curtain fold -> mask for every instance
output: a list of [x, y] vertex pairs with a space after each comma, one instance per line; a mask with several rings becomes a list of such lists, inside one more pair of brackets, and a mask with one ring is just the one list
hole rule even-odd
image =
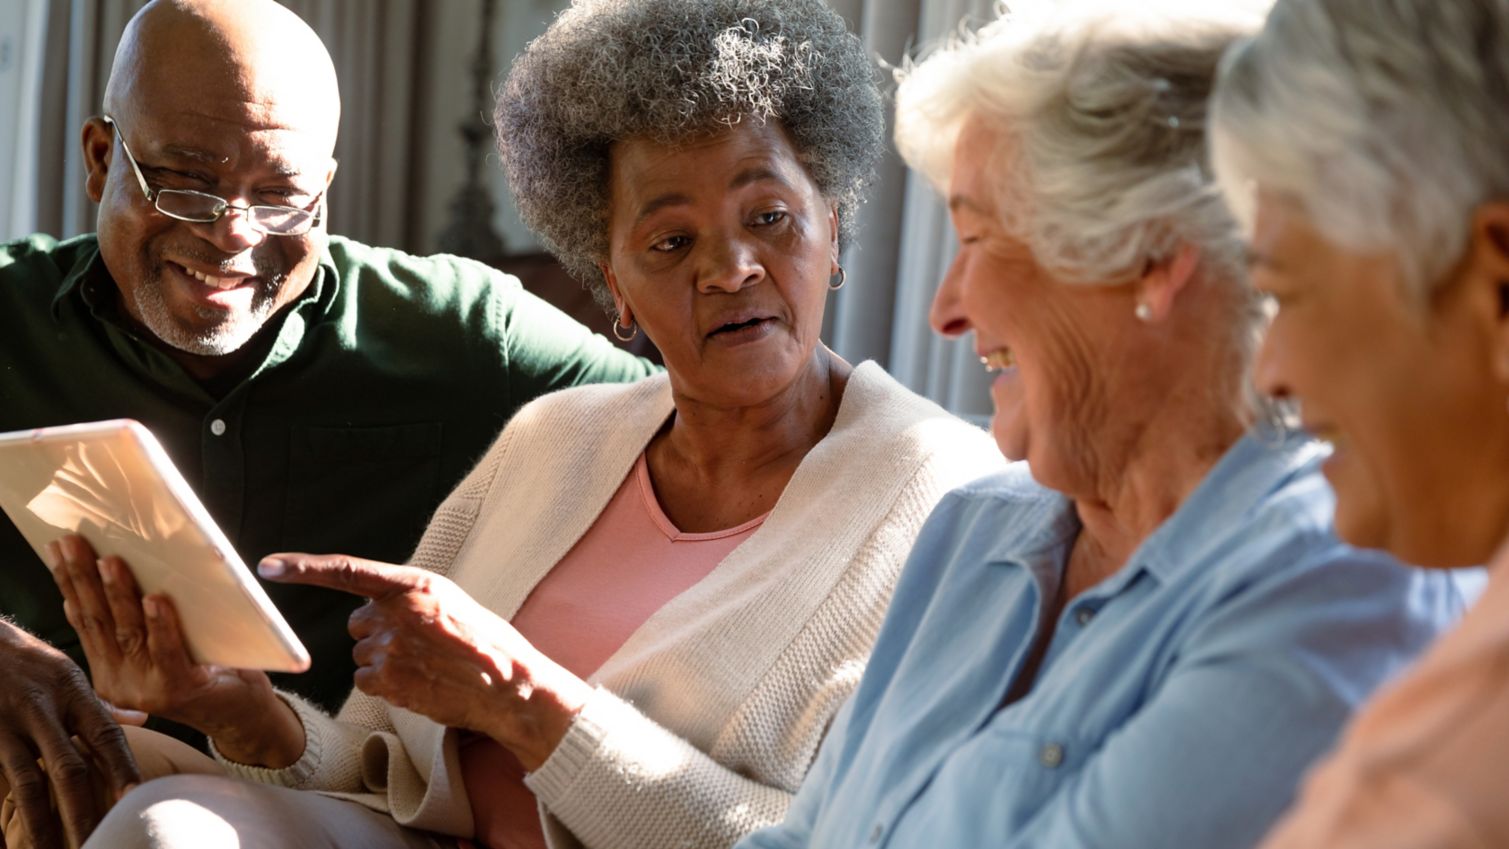
[[[960, 415], [980, 420], [990, 414], [989, 377], [979, 365], [970, 340], [945, 341], [932, 332], [927, 320], [930, 302], [954, 255], [956, 243], [944, 202], [922, 177], [906, 169], [890, 144], [871, 200], [859, 213], [858, 237], [841, 258], [852, 284], [834, 294], [825, 323], [825, 340], [850, 362], [875, 358], [903, 384]], [[996, 6], [994, 0], [830, 0], [852, 28], [889, 69], [900, 65], [904, 57], [937, 44], [958, 30], [962, 20], [988, 21]], [[884, 89], [887, 95], [887, 139], [893, 129], [894, 85], [888, 80]]]
[[417, 68], [427, 62], [427, 17], [419, 0], [364, 0], [360, 2], [321, 0], [279, 0], [306, 21], [320, 35], [335, 62], [342, 102], [341, 125], [335, 153], [339, 165], [329, 198], [330, 230], [368, 243], [405, 247], [421, 241], [409, 225], [418, 219], [412, 213], [411, 176], [419, 157], [413, 155], [420, 130], [427, 124], [416, 116], [419, 105], [415, 84]]
[[[283, 4], [308, 21], [326, 44], [336, 65], [342, 97], [342, 120], [335, 156], [340, 163], [330, 197], [331, 230], [366, 242], [398, 246], [420, 242], [411, 203], [418, 133], [428, 124], [417, 115], [422, 105], [415, 82], [430, 59], [430, 30], [421, 0], [286, 0]], [[23, 103], [8, 130], [17, 151], [7, 172], [6, 215], [0, 239], [41, 231], [64, 237], [94, 230], [95, 208], [83, 191], [84, 173], [78, 134], [86, 118], [99, 114], [115, 48], [126, 24], [146, 0], [6, 0], [21, 3], [26, 13], [24, 37], [17, 41]]]
[[79, 134], [84, 118], [98, 113], [116, 42], [130, 16], [141, 6], [144, 0], [91, 0], [87, 2], [20, 0], [25, 14], [24, 37], [15, 46], [21, 96], [10, 127], [10, 151], [4, 237], [11, 237], [37, 231], [68, 235], [93, 230], [94, 210], [83, 190], [83, 168]]
[[[35, 138], [44, 96], [43, 53], [41, 49], [49, 15], [53, 10], [45, 0], [18, 0], [8, 5], [0, 5], [0, 127], [8, 131], [0, 133], [0, 234], [33, 229], [36, 216], [35, 202], [40, 170], [53, 165], [54, 161], [41, 161]], [[9, 116], [12, 125], [4, 125], [4, 116]]]

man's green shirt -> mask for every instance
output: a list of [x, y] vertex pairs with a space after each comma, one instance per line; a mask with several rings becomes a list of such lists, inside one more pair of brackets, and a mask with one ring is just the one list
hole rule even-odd
[[[0, 246], [0, 431], [117, 418], [134, 418], [151, 429], [249, 566], [272, 551], [340, 552], [394, 563], [408, 559], [433, 509], [477, 460], [516, 409], [539, 395], [575, 384], [638, 379], [654, 367], [621, 351], [523, 289], [517, 280], [479, 263], [448, 256], [422, 258], [333, 237], [311, 285], [301, 300], [262, 331], [277, 334], [265, 359], [247, 379], [215, 398], [120, 316], [117, 292], [91, 234], [62, 242], [41, 235]], [[345, 620], [361, 600], [316, 588], [267, 584], [268, 593], [306, 644], [315, 663], [309, 673], [277, 682], [334, 710], [350, 689], [353, 666]], [[76, 637], [63, 618], [60, 596], [44, 566], [8, 520], [0, 516], [0, 611], [82, 661]]]

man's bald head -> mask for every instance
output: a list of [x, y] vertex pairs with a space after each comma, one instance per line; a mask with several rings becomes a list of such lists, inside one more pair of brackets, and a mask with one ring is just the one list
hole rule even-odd
[[339, 118], [340, 101], [334, 65], [318, 35], [297, 15], [272, 0], [152, 0], [129, 21], [118, 46], [104, 98], [105, 111], [130, 127], [144, 102], [193, 110], [213, 119], [239, 119], [255, 125], [296, 128], [311, 135], [310, 143], [321, 144], [327, 156], [333, 150]]
[[[100, 204], [97, 222], [100, 255], [118, 290], [127, 316], [158, 339], [197, 377], [226, 372], [251, 339], [272, 339], [263, 328], [309, 289], [328, 239], [323, 222], [324, 200], [337, 166], [333, 156], [339, 118], [339, 95], [332, 63], [317, 35], [294, 14], [270, 0], [155, 0], [135, 16], [122, 36], [103, 103], [112, 122], [91, 118], [82, 130], [87, 194]], [[276, 235], [263, 228], [248, 209], [252, 207], [285, 207], [313, 214], [316, 223], [306, 234]], [[212, 196], [225, 204], [213, 222], [169, 214], [161, 204], [163, 192], [177, 204], [186, 192]]]

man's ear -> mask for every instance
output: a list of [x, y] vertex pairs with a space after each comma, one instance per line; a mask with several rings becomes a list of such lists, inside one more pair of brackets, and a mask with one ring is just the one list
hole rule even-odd
[[1467, 273], [1469, 284], [1486, 287], [1472, 297], [1481, 316], [1490, 325], [1494, 359], [1494, 372], [1501, 382], [1509, 385], [1509, 202], [1489, 201], [1479, 206], [1473, 214], [1468, 247], [1469, 267]]
[[83, 124], [81, 135], [81, 143], [86, 174], [85, 192], [93, 202], [99, 203], [102, 199], [109, 168], [113, 158], [114, 140], [114, 129], [100, 117], [91, 117]]
[[620, 322], [620, 326], [626, 329], [633, 323], [633, 313], [622, 295], [615, 275], [610, 264], [601, 261], [598, 266], [607, 286], [613, 301], [617, 315], [614, 320]]
[[1184, 241], [1171, 258], [1151, 264], [1134, 286], [1139, 309], [1139, 317], [1150, 323], [1161, 321], [1170, 314], [1179, 295], [1192, 280], [1200, 259], [1199, 249]]

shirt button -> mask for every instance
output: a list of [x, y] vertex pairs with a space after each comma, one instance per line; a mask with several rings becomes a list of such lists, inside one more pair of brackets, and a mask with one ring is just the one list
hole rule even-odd
[[1044, 766], [1050, 768], [1056, 768], [1062, 764], [1064, 756], [1064, 751], [1062, 745], [1055, 743], [1048, 743], [1043, 746], [1040, 751], [1039, 756], [1040, 763]]
[[876, 824], [869, 835], [869, 842], [874, 843], [878, 843], [883, 835], [884, 831], [884, 826], [880, 824]]
[[1076, 612], [1074, 616], [1076, 622], [1082, 627], [1087, 626], [1095, 615], [1095, 611], [1088, 607], [1081, 607]]
[[224, 420], [217, 418], [210, 423], [210, 431], [214, 436], [223, 436], [228, 428]]

